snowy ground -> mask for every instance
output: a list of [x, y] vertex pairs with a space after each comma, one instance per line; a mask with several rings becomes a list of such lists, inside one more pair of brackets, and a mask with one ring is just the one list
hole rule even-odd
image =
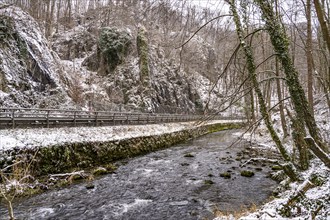
[[[145, 136], [150, 136], [179, 131], [191, 128], [196, 126], [195, 122], [184, 122], [180, 123], [169, 123], [159, 124], [137, 125], [114, 126], [96, 127], [75, 127], [53, 128], [23, 129], [12, 129], [0, 130], [0, 151], [12, 149], [16, 147], [25, 148], [29, 148], [41, 146], [49, 146], [63, 143], [86, 142], [92, 142], [96, 141], [100, 142], [117, 140]], [[235, 122], [237, 121], [216, 120], [208, 121], [207, 124], [211, 124], [231, 122]], [[199, 123], [198, 126], [206, 123]], [[241, 122], [238, 119], [237, 122]]]

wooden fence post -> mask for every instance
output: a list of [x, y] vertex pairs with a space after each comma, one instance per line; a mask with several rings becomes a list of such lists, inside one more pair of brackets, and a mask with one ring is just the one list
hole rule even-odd
[[98, 112], [94, 112], [95, 116], [95, 126], [98, 126]]
[[47, 119], [47, 128], [49, 128], [49, 111], [51, 110], [47, 110], [46, 121]]
[[15, 115], [14, 111], [16, 110], [12, 110], [12, 115], [11, 113], [12, 121], [12, 127], [14, 130], [15, 126]]
[[76, 127], [76, 116], [77, 112], [75, 110], [74, 113], [74, 120], [73, 118], [74, 123], [74, 127]]

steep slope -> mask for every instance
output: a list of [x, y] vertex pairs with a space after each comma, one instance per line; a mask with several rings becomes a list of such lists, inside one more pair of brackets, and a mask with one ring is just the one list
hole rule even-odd
[[59, 107], [70, 102], [69, 98], [60, 86], [57, 64], [57, 58], [48, 47], [46, 41], [34, 19], [26, 13], [15, 7], [11, 7], [0, 10], [0, 42], [1, 46], [0, 51], [0, 106], [5, 107], [39, 107], [37, 108]]

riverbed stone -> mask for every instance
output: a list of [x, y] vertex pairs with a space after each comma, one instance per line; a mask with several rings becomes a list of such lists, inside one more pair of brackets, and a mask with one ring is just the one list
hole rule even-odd
[[241, 172], [241, 176], [247, 177], [251, 177], [255, 175], [253, 171], [247, 170], [242, 170]]
[[275, 165], [270, 168], [274, 171], [282, 170], [282, 167], [278, 165]]
[[204, 180], [204, 184], [207, 185], [211, 185], [215, 183], [211, 180]]
[[90, 190], [88, 189], [94, 189], [95, 187], [96, 186], [92, 183], [88, 183], [87, 185], [86, 183], [86, 187], [85, 185], [86, 189]]
[[231, 177], [231, 173], [227, 172], [223, 172], [225, 173], [220, 173], [220, 177], [222, 177], [226, 179], [230, 179]]

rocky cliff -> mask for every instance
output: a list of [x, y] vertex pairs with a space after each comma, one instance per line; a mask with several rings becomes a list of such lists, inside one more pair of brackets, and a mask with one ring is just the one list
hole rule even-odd
[[49, 48], [46, 40], [42, 34], [38, 25], [31, 16], [17, 8], [13, 7], [0, 10], [0, 101], [0, 106], [5, 107], [60, 107], [69, 103], [72, 105], [70, 99], [62, 88], [58, 73], [59, 60], [56, 55]]
[[[11, 107], [62, 108], [78, 108], [96, 110], [128, 110], [162, 112], [202, 112], [206, 106], [211, 109], [217, 109], [217, 104], [221, 101], [220, 86], [216, 86], [214, 91], [209, 91], [213, 85], [200, 68], [182, 68], [179, 61], [176, 57], [171, 58], [165, 55], [165, 48], [158, 45], [156, 39], [151, 39], [149, 31], [143, 25], [119, 27], [95, 27], [91, 29], [88, 24], [82, 25], [77, 24], [70, 29], [60, 31], [53, 34], [51, 38], [47, 40], [38, 24], [30, 15], [13, 6], [0, 10], [0, 106]], [[207, 61], [212, 48], [203, 48], [206, 43], [200, 39], [193, 42], [199, 51], [193, 58]], [[196, 63], [192, 63], [191, 67], [196, 66]]]

